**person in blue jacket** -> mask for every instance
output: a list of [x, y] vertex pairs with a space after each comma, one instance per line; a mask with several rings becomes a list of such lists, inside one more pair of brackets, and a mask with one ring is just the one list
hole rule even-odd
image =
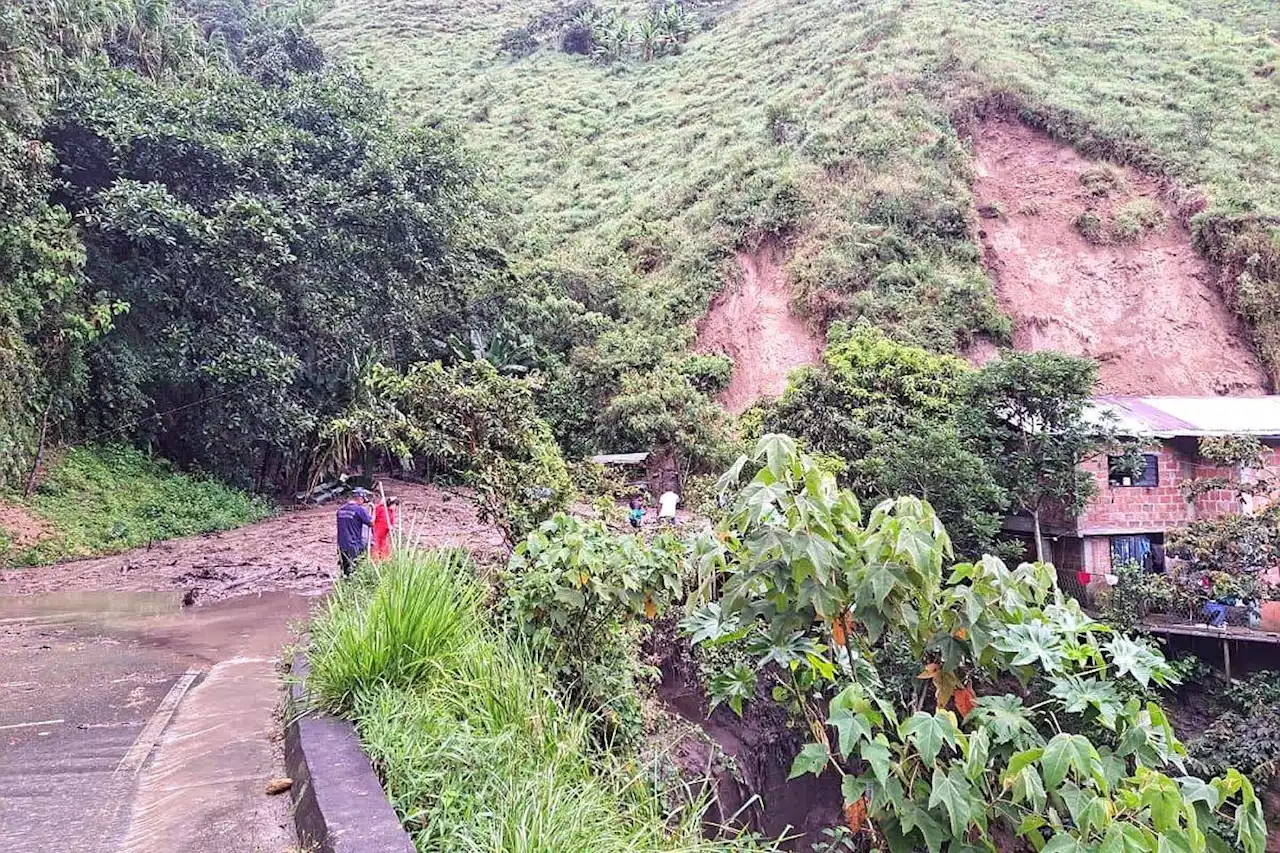
[[342, 576], [347, 577], [353, 573], [360, 557], [368, 548], [369, 532], [374, 520], [374, 516], [368, 505], [372, 495], [367, 489], [357, 488], [352, 491], [350, 499], [337, 510], [337, 537], [339, 553], [339, 564]]

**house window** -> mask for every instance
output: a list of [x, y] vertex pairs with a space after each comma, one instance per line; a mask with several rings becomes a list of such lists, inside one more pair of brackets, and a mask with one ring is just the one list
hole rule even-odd
[[1140, 567], [1148, 571], [1163, 571], [1165, 566], [1164, 551], [1164, 539], [1162, 534], [1137, 534], [1139, 535], [1116, 536], [1110, 537], [1111, 560], [1113, 571], [1123, 566], [1132, 565]]
[[1155, 487], [1159, 484], [1158, 454], [1142, 454], [1137, 456], [1108, 456], [1108, 478], [1110, 486]]

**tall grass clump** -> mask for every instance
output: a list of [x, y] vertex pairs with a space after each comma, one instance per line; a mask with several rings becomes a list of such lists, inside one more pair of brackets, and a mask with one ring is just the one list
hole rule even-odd
[[458, 853], [616, 853], [680, 851], [719, 853], [760, 848], [749, 841], [708, 841], [702, 838], [699, 810], [687, 807], [671, 813], [643, 770], [594, 745], [591, 716], [565, 707], [556, 699], [540, 662], [527, 648], [492, 630], [483, 611], [483, 588], [462, 552], [405, 551], [385, 564], [364, 567], [351, 581], [341, 583], [312, 628], [310, 691], [320, 704], [352, 717], [395, 808], [419, 850]]
[[380, 685], [409, 687], [430, 682], [435, 671], [473, 650], [482, 630], [478, 607], [483, 595], [466, 553], [458, 550], [423, 553], [400, 550], [386, 563], [368, 565], [351, 581], [337, 586], [312, 631], [313, 658], [309, 684], [311, 693], [325, 709], [339, 713], [351, 712], [359, 696]]

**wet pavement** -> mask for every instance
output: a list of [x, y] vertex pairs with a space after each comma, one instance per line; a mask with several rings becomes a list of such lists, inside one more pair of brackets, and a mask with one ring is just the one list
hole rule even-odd
[[268, 779], [283, 775], [279, 741], [280, 657], [315, 599], [289, 592], [244, 596], [200, 607], [181, 608], [180, 593], [66, 593], [0, 598], [0, 850], [10, 853], [69, 850], [91, 853], [249, 853], [292, 850], [295, 844], [287, 796], [269, 797], [263, 792]]

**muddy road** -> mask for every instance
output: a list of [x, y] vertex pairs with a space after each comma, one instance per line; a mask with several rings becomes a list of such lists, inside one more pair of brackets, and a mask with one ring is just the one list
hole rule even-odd
[[[30, 569], [0, 570], [0, 596], [28, 595], [69, 590], [177, 591], [191, 604], [200, 605], [233, 597], [276, 591], [290, 591], [307, 596], [327, 592], [337, 571], [335, 514], [336, 504], [321, 507], [286, 511], [265, 521], [238, 529], [171, 540], [119, 554]], [[396, 481], [383, 481], [388, 495], [398, 495], [402, 501], [401, 515], [406, 536], [432, 547], [454, 546], [468, 548], [482, 560], [501, 553], [502, 539], [495, 530], [478, 522], [472, 502], [462, 492]]]
[[[110, 557], [0, 573], [0, 850], [13, 853], [73, 850], [91, 853], [282, 853], [296, 848], [288, 796], [267, 796], [266, 782], [283, 774], [280, 745], [281, 663], [318, 597], [330, 589], [336, 570], [334, 506], [292, 512], [237, 530], [167, 542]], [[466, 546], [482, 560], [501, 552], [501, 536], [478, 521], [465, 495], [397, 482], [386, 487], [403, 499], [402, 520], [409, 536], [427, 546]]]

